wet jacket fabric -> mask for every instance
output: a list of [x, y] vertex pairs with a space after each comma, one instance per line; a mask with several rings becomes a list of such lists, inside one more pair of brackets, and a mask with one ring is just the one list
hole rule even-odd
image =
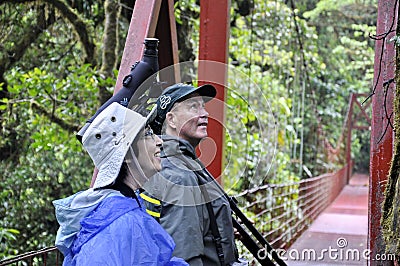
[[223, 197], [218, 189], [212, 185], [215, 181], [211, 182], [210, 177], [196, 155], [193, 147], [185, 140], [169, 136], [163, 136], [162, 170], [145, 185], [146, 195], [152, 198], [152, 202], [144, 201], [150, 213], [158, 214], [158, 219], [163, 228], [172, 236], [176, 244], [173, 255], [184, 259], [191, 265], [220, 265], [210, 226], [210, 220], [204, 198], [198, 182], [207, 183], [206, 188], [211, 199], [211, 203], [221, 237], [225, 264], [229, 265], [237, 259], [237, 250], [235, 245], [231, 211], [228, 200]]
[[172, 239], [152, 217], [146, 213], [140, 198], [137, 200], [127, 197], [112, 189], [95, 190], [90, 189], [63, 199], [57, 200], [53, 202], [60, 227], [57, 233], [55, 245], [65, 256], [63, 265], [121, 265], [125, 266], [132, 265], [188, 265], [182, 260], [171, 256], [175, 245]]

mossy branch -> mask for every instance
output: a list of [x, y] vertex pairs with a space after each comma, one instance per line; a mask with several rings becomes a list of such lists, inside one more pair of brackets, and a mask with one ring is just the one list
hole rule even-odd
[[34, 101], [31, 101], [31, 106], [38, 114], [46, 116], [48, 119], [58, 125], [65, 130], [71, 133], [75, 133], [79, 130], [80, 126], [69, 123], [64, 119], [57, 117], [54, 113], [47, 111], [49, 110], [38, 103]]

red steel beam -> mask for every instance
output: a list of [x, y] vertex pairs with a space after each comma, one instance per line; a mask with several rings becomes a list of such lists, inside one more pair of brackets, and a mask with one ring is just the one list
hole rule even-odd
[[207, 103], [207, 109], [210, 114], [208, 129], [209, 138], [201, 143], [199, 148], [200, 158], [206, 165], [209, 171], [220, 181], [222, 170], [225, 133], [224, 129], [225, 113], [224, 109], [225, 97], [225, 89], [227, 81], [227, 70], [226, 66], [228, 62], [229, 29], [230, 0], [200, 0], [200, 32], [199, 55], [199, 64], [198, 75], [199, 85], [206, 83], [211, 83], [216, 87], [217, 91], [216, 99]]
[[353, 124], [353, 114], [354, 110], [353, 109], [354, 105], [354, 101], [356, 97], [354, 94], [351, 94], [349, 107], [349, 111], [347, 119], [347, 127], [346, 146], [346, 158], [347, 166], [346, 181], [346, 185], [347, 183], [348, 185], [351, 174], [352, 169], [351, 168], [351, 140]]
[[181, 81], [180, 79], [179, 64], [178, 47], [176, 27], [176, 22], [174, 12], [174, 0], [163, 0], [160, 9], [158, 21], [155, 35], [159, 40], [159, 48], [158, 46], [159, 54], [159, 69], [161, 70], [165, 68], [174, 65], [174, 73], [170, 73], [172, 72], [167, 70], [165, 74], [162, 70], [159, 74], [159, 78], [162, 82], [166, 82], [168, 86]]
[[[370, 102], [363, 106], [358, 100], [361, 96], [365, 98], [368, 95], [359, 95], [355, 94], [356, 96], [355, 102], [358, 107], [359, 107], [361, 114], [366, 120], [370, 125], [371, 123], [371, 117], [366, 113], [366, 109], [370, 106], [369, 105]], [[359, 117], [356, 117], [357, 121]]]
[[117, 80], [114, 92], [115, 95], [122, 86], [122, 81], [125, 76], [129, 74], [131, 65], [132, 65], [137, 61], [141, 60], [144, 50], [143, 40], [147, 37], [154, 37], [158, 19], [161, 3], [162, 0], [136, 0], [126, 40]]
[[[371, 258], [375, 258], [375, 256], [385, 254], [385, 244], [382, 236], [382, 232], [380, 223], [381, 215], [381, 206], [384, 199], [384, 192], [386, 184], [393, 152], [393, 130], [388, 124], [387, 116], [393, 112], [394, 82], [387, 87], [387, 98], [385, 94], [384, 82], [394, 78], [395, 72], [395, 49], [394, 42], [388, 42], [395, 35], [397, 20], [396, 0], [380, 0], [378, 4], [377, 33], [378, 41], [377, 39], [375, 46], [374, 79], [374, 93], [372, 97], [371, 143], [370, 158], [369, 206], [368, 225], [368, 247], [371, 252]], [[368, 265], [392, 265], [391, 261], [384, 261], [370, 260]], [[389, 34], [383, 39], [384, 34]]]
[[[364, 130], [369, 130], [371, 123], [371, 119], [365, 111], [369, 106], [370, 104], [368, 103], [363, 106], [360, 103], [358, 99], [361, 98], [365, 99], [369, 95], [358, 93], [351, 93], [350, 97], [350, 101], [348, 109], [348, 114], [346, 118], [347, 119], [346, 154], [346, 161], [348, 165], [346, 175], [347, 185], [352, 174], [351, 160], [352, 134], [353, 129]], [[368, 126], [364, 125], [358, 125], [355, 123], [362, 121], [362, 117], [359, 116], [363, 116], [365, 121], [368, 123]], [[358, 106], [360, 113], [356, 114], [354, 109]]]

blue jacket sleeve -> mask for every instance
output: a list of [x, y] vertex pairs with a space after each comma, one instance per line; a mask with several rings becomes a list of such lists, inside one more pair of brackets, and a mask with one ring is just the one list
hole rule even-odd
[[161, 227], [155, 220], [140, 209], [136, 209], [125, 214], [117, 219], [82, 246], [78, 254], [71, 258], [67, 256], [63, 265], [138, 265], [151, 266], [149, 265], [177, 266], [188, 265], [184, 260], [172, 257], [172, 253], [174, 249], [175, 245], [172, 239]]

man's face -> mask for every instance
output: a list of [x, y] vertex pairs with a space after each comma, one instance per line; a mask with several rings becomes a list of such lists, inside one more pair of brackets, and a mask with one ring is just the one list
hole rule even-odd
[[172, 113], [172, 121], [176, 131], [178, 137], [186, 140], [194, 146], [197, 146], [200, 141], [208, 135], [207, 133], [208, 119], [209, 113], [206, 111], [204, 102], [203, 97], [196, 93], [191, 95], [186, 99], [180, 102], [175, 103], [170, 113]]

